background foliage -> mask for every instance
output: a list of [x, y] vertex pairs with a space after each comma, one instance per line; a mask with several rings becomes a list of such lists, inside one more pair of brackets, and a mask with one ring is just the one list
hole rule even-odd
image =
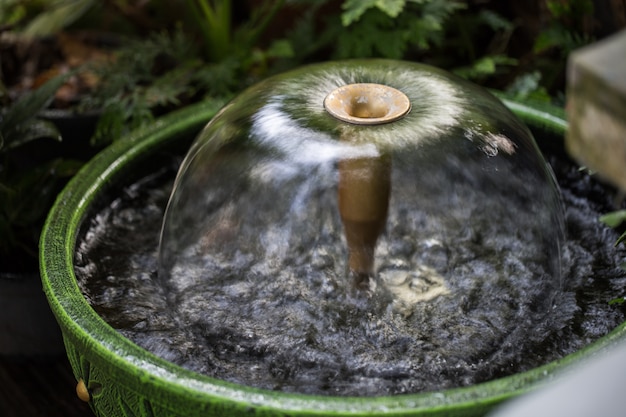
[[507, 91], [520, 98], [532, 98], [564, 105], [564, 71], [567, 55], [574, 49], [626, 27], [626, 13], [617, 4], [622, 0], [529, 0], [525, 1], [475, 0], [1, 0], [0, 9], [0, 231], [4, 239], [0, 249], [0, 270], [8, 265], [36, 266], [36, 247], [40, 226], [51, 199], [63, 184], [93, 152], [76, 157], [50, 150], [59, 134], [38, 116], [38, 109], [46, 107], [62, 108], [73, 114], [99, 114], [99, 119], [92, 133], [81, 139], [97, 148], [124, 137], [124, 133], [153, 121], [155, 117], [199, 100], [212, 100], [221, 103], [261, 78], [304, 64], [331, 59], [379, 57], [417, 61], [442, 67], [485, 86]]

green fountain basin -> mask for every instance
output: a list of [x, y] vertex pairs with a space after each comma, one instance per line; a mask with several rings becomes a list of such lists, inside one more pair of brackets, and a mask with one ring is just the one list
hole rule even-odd
[[[626, 337], [626, 323], [587, 347], [562, 359], [529, 371], [469, 387], [429, 393], [367, 398], [316, 396], [289, 394], [247, 387], [210, 378], [170, 363], [141, 348], [112, 328], [93, 310], [79, 289], [74, 272], [74, 252], [81, 226], [92, 210], [111, 188], [146, 170], [164, 152], [182, 142], [186, 144], [219, 110], [215, 105], [199, 104], [160, 118], [153, 126], [133, 133], [101, 152], [68, 184], [49, 214], [41, 239], [40, 260], [43, 286], [51, 308], [61, 328], [68, 357], [78, 383], [77, 392], [80, 398], [88, 402], [97, 416], [228, 416], [251, 415], [290, 416], [482, 416], [500, 403], [542, 386], [573, 364], [583, 361]], [[562, 110], [557, 108], [532, 106], [503, 98], [504, 103], [535, 131], [562, 137], [567, 127]]]

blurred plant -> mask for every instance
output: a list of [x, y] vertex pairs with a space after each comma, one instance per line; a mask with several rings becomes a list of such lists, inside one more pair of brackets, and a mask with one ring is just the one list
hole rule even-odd
[[[231, 0], [47, 0], [10, 0], [13, 13], [25, 28], [19, 33], [30, 35], [50, 34], [74, 23], [90, 9], [95, 7], [112, 12], [136, 25], [140, 30], [148, 30], [147, 34], [141, 37], [118, 34], [121, 47], [116, 50], [112, 62], [96, 62], [83, 68], [82, 74], [96, 74], [89, 80], [96, 80], [93, 90], [80, 98], [78, 111], [94, 110], [103, 112], [91, 142], [101, 146], [119, 138], [123, 133], [151, 122], [155, 116], [207, 96], [217, 100], [222, 100], [267, 74], [270, 59], [292, 55], [289, 42], [279, 40], [262, 49], [259, 44], [260, 37], [278, 11], [283, 7], [285, 0], [268, 0], [254, 6], [237, 10], [244, 16], [231, 16], [234, 6]], [[172, 8], [172, 2], [184, 7], [169, 15], [163, 12]], [[40, 12], [36, 15], [17, 11], [27, 8]], [[192, 17], [196, 25], [187, 25], [187, 17]], [[26, 14], [30, 15], [30, 20], [18, 17]], [[155, 20], [158, 16], [164, 17], [162, 22]]]
[[426, 50], [435, 45], [441, 45], [444, 39], [445, 24], [454, 13], [466, 7], [464, 1], [444, 0], [345, 0], [342, 6], [341, 23], [343, 27], [337, 39], [337, 46], [333, 58], [369, 57], [374, 56], [395, 59], [400, 59], [410, 54], [411, 49]]
[[0, 109], [0, 237], [0, 265], [4, 268], [10, 267], [36, 271], [37, 261], [37, 246], [40, 232], [45, 215], [64, 181], [76, 173], [82, 163], [77, 161], [61, 158], [46, 159], [42, 161], [35, 160], [30, 151], [23, 151], [28, 145], [42, 139], [60, 141], [61, 137], [55, 126], [50, 122], [37, 118], [38, 112], [48, 104], [56, 91], [71, 74], [67, 74], [52, 79], [38, 89], [22, 96], [18, 101], [9, 104], [7, 95], [1, 96], [3, 105]]
[[[101, 109], [103, 113], [91, 142], [99, 144], [106, 144], [120, 137], [123, 133], [153, 121], [155, 116], [168, 110], [205, 97], [219, 101], [223, 101], [253, 82], [267, 75], [269, 60], [293, 56], [289, 42], [281, 39], [275, 40], [265, 49], [261, 48], [259, 38], [284, 4], [285, 0], [268, 0], [252, 6], [243, 21], [236, 21], [232, 15], [233, 3], [229, 0], [185, 0], [184, 5], [196, 24], [197, 31], [193, 31], [181, 21], [174, 30], [153, 32], [141, 40], [128, 39], [115, 54], [115, 61], [107, 65], [91, 68], [101, 79], [95, 92], [81, 103], [81, 108]], [[125, 0], [112, 0], [108, 3], [121, 3]], [[194, 42], [194, 35], [198, 35], [201, 42]]]
[[[615, 228], [620, 226], [626, 222], [626, 210], [618, 210], [606, 214], [601, 216], [599, 220], [603, 223], [610, 227]], [[621, 235], [616, 242], [616, 246], [621, 243], [626, 241], [626, 231], [621, 234]]]
[[549, 0], [545, 3], [550, 13], [550, 17], [544, 30], [540, 32], [535, 40], [533, 47], [534, 58], [533, 63], [534, 71], [541, 73], [541, 84], [549, 91], [563, 88], [559, 86], [564, 84], [566, 62], [568, 56], [573, 50], [591, 43], [594, 39], [591, 22], [594, 10], [593, 0]]
[[23, 4], [23, 0], [6, 0], [0, 4], [0, 26], [5, 28], [14, 26], [24, 19], [28, 13], [27, 7]]
[[240, 81], [237, 77], [236, 62], [229, 60], [216, 64], [207, 64], [201, 59], [196, 45], [190, 42], [183, 32], [179, 30], [171, 34], [166, 32], [155, 33], [143, 40], [128, 40], [115, 53], [114, 58], [111, 62], [86, 68], [98, 77], [98, 87], [93, 93], [83, 99], [79, 105], [79, 110], [100, 110], [102, 113], [91, 141], [95, 145], [105, 145], [120, 138], [124, 133], [153, 122], [156, 116], [189, 103], [206, 97], [217, 102], [225, 102], [240, 87]]
[[575, 49], [585, 45], [591, 42], [594, 38], [590, 35], [591, 29], [588, 20], [593, 14], [594, 8], [593, 0], [548, 0], [546, 4], [552, 16], [547, 28], [537, 37], [534, 46], [535, 53], [541, 53], [551, 50], [557, 50], [561, 58], [566, 58], [569, 53]]
[[0, 22], [5, 25], [20, 27], [23, 34], [29, 36], [46, 36], [56, 32], [70, 25], [81, 17], [99, 1], [97, 0], [4, 0], [0, 7]]
[[[615, 228], [621, 227], [626, 221], [626, 210], [617, 210], [601, 216], [599, 220], [603, 223], [610, 227]], [[613, 299], [609, 301], [609, 305], [620, 305], [626, 302], [626, 296], [622, 296]], [[626, 231], [624, 231], [616, 241], [615, 246], [622, 244], [626, 241]], [[620, 267], [626, 271], [626, 261], [623, 261]]]
[[[194, 19], [202, 40], [204, 48], [204, 59], [208, 62], [239, 62], [241, 71], [245, 72], [265, 59], [260, 49], [259, 40], [272, 21], [285, 4], [286, 0], [266, 0], [258, 2], [247, 10], [249, 14], [247, 19], [235, 25], [235, 21], [232, 15], [234, 3], [230, 0], [186, 0], [187, 9]], [[278, 40], [268, 48], [269, 54], [273, 56], [289, 56], [293, 54], [288, 43], [283, 40]]]
[[33, 140], [45, 137], [52, 138], [57, 140], [61, 139], [57, 129], [51, 122], [44, 120], [37, 119], [35, 116], [37, 112], [46, 107], [52, 99], [56, 91], [66, 80], [70, 74], [65, 74], [49, 81], [36, 91], [26, 95], [16, 102], [9, 105], [5, 86], [0, 83], [0, 87], [2, 90], [1, 98], [4, 105], [0, 112], [0, 151], [6, 152], [25, 144]]
[[114, 59], [103, 64], [88, 66], [84, 69], [94, 73], [98, 79], [97, 88], [79, 103], [79, 110], [84, 111], [98, 110], [102, 112], [92, 140], [93, 144], [100, 145], [108, 144], [120, 137], [123, 133], [141, 126], [154, 120], [154, 113], [159, 107], [178, 106], [184, 98], [193, 95], [195, 91], [189, 80], [198, 64], [194, 59], [193, 48], [180, 32], [172, 35], [165, 33], [156, 33], [144, 40], [127, 39], [114, 54]]
[[[508, 42], [515, 28], [514, 24], [491, 10], [468, 10], [468, 2], [463, 0], [346, 0], [342, 4], [342, 10], [338, 19], [327, 24], [326, 32], [317, 36], [317, 46], [322, 39], [331, 45], [331, 57], [336, 59], [374, 57], [420, 61], [430, 63], [453, 71], [462, 77], [481, 82], [515, 65], [518, 61], [506, 55]], [[490, 39], [485, 48], [484, 42], [476, 42], [481, 37], [486, 37]], [[301, 46], [294, 46], [294, 51], [301, 51]]]
[[[447, 51], [455, 51], [449, 54], [441, 53], [442, 57], [453, 56], [455, 62], [445, 62], [458, 76], [482, 83], [488, 78], [508, 71], [517, 64], [517, 60], [507, 55], [509, 42], [515, 29], [515, 24], [488, 8], [476, 11], [454, 14], [447, 29], [445, 46]], [[465, 62], [467, 64], [459, 66], [459, 62]], [[488, 40], [482, 43], [480, 39]]]
[[536, 70], [532, 72], [523, 74], [515, 78], [513, 82], [506, 88], [506, 92], [516, 99], [525, 100], [534, 100], [546, 102], [550, 102], [555, 99], [550, 95], [545, 87], [541, 85], [542, 74]]

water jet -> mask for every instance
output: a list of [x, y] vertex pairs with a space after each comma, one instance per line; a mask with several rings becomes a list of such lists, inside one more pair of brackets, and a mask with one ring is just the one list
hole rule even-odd
[[[605, 331], [573, 337], [574, 342], [558, 342], [576, 316], [576, 295], [584, 286], [573, 271], [588, 268], [580, 259], [590, 254], [563, 239], [561, 203], [552, 175], [526, 127], [492, 96], [468, 84], [456, 90], [456, 80], [441, 71], [420, 65], [385, 61], [362, 61], [315, 66], [278, 76], [248, 90], [214, 117], [215, 109], [195, 108], [161, 119], [158, 125], [108, 149], [93, 161], [58, 200], [42, 237], [42, 274], [46, 294], [62, 328], [73, 369], [90, 394], [88, 400], [99, 415], [239, 415], [256, 408], [277, 415], [482, 415], [496, 403], [538, 386], [561, 367], [624, 337], [623, 315], [614, 314]], [[412, 109], [394, 122], [363, 126], [336, 118], [325, 110], [324, 99], [337, 88], [357, 83], [382, 83], [405, 93]], [[517, 103], [507, 103], [537, 131], [563, 135], [564, 120]], [[191, 145], [174, 182], [170, 148], [192, 137], [209, 118], [213, 118]], [[133, 200], [143, 208], [139, 217], [161, 218], [168, 191], [172, 190], [158, 250], [158, 234], [130, 213]], [[366, 244], [350, 243], [350, 221], [375, 223]], [[350, 274], [375, 276], [377, 286], [366, 295], [351, 290]], [[567, 227], [579, 221], [573, 198], [564, 190]], [[133, 253], [140, 230], [151, 243], [142, 254]], [[146, 194], [141, 186], [164, 176], [164, 185]], [[560, 345], [561, 352], [537, 354], [537, 345]], [[141, 304], [141, 288], [149, 288], [157, 303]], [[118, 302], [137, 308], [115, 313], [110, 306]], [[420, 76], [406, 87], [400, 80], [417, 72]], [[127, 231], [123, 237], [107, 234], [113, 228]], [[140, 273], [132, 277], [121, 269], [128, 268]], [[347, 380], [333, 370], [347, 370]], [[164, 306], [167, 313], [158, 313], [154, 305]], [[353, 248], [366, 247], [363, 257]], [[179, 352], [170, 347], [182, 340]], [[375, 202], [358, 200], [375, 195]], [[158, 340], [148, 342], [145, 331]], [[361, 187], [368, 191], [350, 196]]]

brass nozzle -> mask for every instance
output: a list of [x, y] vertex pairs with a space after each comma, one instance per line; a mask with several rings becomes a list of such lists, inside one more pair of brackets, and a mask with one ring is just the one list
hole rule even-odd
[[386, 224], [391, 185], [390, 177], [391, 173], [391, 162], [388, 156], [351, 159], [340, 161], [339, 170], [338, 203], [349, 252], [349, 270], [359, 276], [372, 276], [374, 269], [374, 253], [377, 239], [384, 230]]
[[[369, 279], [374, 275], [374, 254], [377, 241], [386, 224], [391, 185], [391, 157], [383, 152], [380, 156], [349, 158], [339, 161], [339, 174], [338, 201], [349, 253], [348, 266], [357, 286], [367, 288]], [[411, 109], [410, 101], [405, 94], [394, 88], [378, 84], [365, 83], [346, 85], [338, 88], [325, 97], [324, 108], [334, 117], [344, 122], [361, 125], [377, 125], [393, 122], [405, 116]], [[350, 141], [351, 137], [342, 137], [343, 140]]]
[[405, 116], [411, 110], [411, 104], [407, 96], [395, 88], [380, 84], [368, 83], [357, 83], [343, 86], [336, 89], [326, 96], [324, 103], [325, 110], [339, 120], [352, 124], [375, 125], [393, 122]]

